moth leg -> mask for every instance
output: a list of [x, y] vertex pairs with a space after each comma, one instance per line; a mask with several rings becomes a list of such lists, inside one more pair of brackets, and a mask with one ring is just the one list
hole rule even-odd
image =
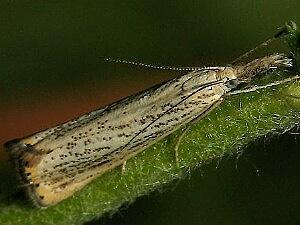
[[186, 125], [185, 126], [182, 130], [181, 134], [177, 138], [176, 143], [174, 148], [175, 160], [177, 167], [179, 167], [179, 155], [178, 153], [179, 147], [183, 138], [190, 128], [197, 122], [202, 118], [203, 118], [203, 115], [201, 115], [197, 117], [191, 121]]
[[290, 78], [283, 79], [285, 80], [277, 81], [273, 82], [266, 85], [260, 86], [254, 86], [254, 87], [243, 90], [237, 90], [229, 93], [226, 95], [237, 95], [237, 94], [253, 92], [258, 90], [263, 89], [270, 87], [276, 86], [282, 84], [293, 81], [294, 80], [300, 79], [300, 76], [298, 75], [295, 76]]
[[176, 143], [174, 149], [175, 158], [176, 166], [179, 167], [179, 163], [178, 152], [179, 147], [181, 143], [182, 139], [188, 130], [190, 129], [191, 125], [192, 124], [188, 124], [188, 126], [185, 126], [182, 131], [178, 138], [177, 137]]
[[174, 149], [175, 157], [175, 161], [178, 168], [179, 166], [179, 157], [178, 150], [181, 143], [182, 139], [187, 132], [192, 126], [193, 125], [204, 117], [210, 112], [218, 106], [220, 105], [220, 104], [223, 100], [223, 98], [220, 98], [220, 99], [211, 105], [206, 111], [199, 115], [188, 123], [189, 124], [186, 124], [182, 131], [182, 132], [177, 139], [176, 142]]
[[126, 165], [127, 161], [124, 161], [121, 167], [121, 174], [123, 175], [124, 174], [126, 169]]

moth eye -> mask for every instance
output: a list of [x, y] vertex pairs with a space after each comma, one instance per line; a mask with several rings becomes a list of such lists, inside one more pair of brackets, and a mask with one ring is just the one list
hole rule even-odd
[[238, 82], [237, 79], [229, 79], [225, 82], [225, 86], [230, 89], [233, 89], [237, 87], [238, 86]]

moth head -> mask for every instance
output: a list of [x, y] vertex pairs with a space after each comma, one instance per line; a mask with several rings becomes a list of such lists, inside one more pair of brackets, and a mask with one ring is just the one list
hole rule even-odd
[[236, 71], [236, 75], [239, 79], [240, 80], [246, 82], [250, 82], [253, 78], [267, 73], [270, 71], [275, 70], [281, 68], [288, 68], [293, 67], [292, 59], [291, 59], [287, 57], [283, 54], [273, 54], [273, 55], [262, 57], [264, 58], [259, 58], [252, 61], [246, 64], [238, 66], [235, 67]]
[[229, 90], [235, 89], [239, 84], [240, 83], [236, 75], [236, 71], [235, 69], [231, 67], [228, 67], [223, 70], [219, 72], [218, 76], [218, 80], [224, 81], [223, 82], [224, 86]]
[[225, 82], [224, 83], [225, 86], [230, 90], [237, 88], [237, 87], [240, 83], [238, 79], [237, 78], [233, 79], [227, 78]]

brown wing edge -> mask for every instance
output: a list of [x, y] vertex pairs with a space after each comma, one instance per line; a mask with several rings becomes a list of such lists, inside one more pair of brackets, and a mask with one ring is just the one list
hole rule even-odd
[[41, 154], [37, 154], [37, 152], [32, 145], [26, 144], [20, 139], [14, 139], [9, 141], [4, 144], [4, 147], [9, 156], [10, 159], [13, 163], [16, 169], [16, 172], [21, 184], [21, 187], [23, 187], [25, 193], [29, 198], [34, 205], [40, 208], [45, 208], [48, 206], [43, 203], [43, 196], [38, 196], [36, 189], [36, 184], [33, 183], [31, 179], [31, 174], [26, 172], [26, 168], [28, 168], [35, 164], [40, 157], [37, 157], [38, 155], [41, 156]]

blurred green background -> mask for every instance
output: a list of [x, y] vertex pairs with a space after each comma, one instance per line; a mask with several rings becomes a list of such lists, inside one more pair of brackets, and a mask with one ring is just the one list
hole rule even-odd
[[[240, 55], [273, 35], [279, 27], [289, 20], [299, 21], [300, 4], [298, 0], [232, 1], [160, 1], [156, 0], [142, 1], [87, 1], [0, 1], [0, 8], [0, 145], [10, 139], [23, 136], [70, 119], [81, 114], [105, 105], [177, 75], [171, 71], [162, 71], [104, 62], [101, 57], [119, 58], [160, 65], [193, 66], [226, 65]], [[103, 219], [90, 222], [89, 224], [252, 224], [300, 224], [300, 210], [299, 135], [296, 130], [293, 134], [265, 139], [248, 147], [246, 153], [238, 160], [234, 157], [222, 160], [216, 169], [217, 161], [193, 173], [184, 181], [140, 199], [135, 203], [121, 210], [111, 220], [108, 215]], [[262, 54], [287, 50], [283, 45], [277, 42], [258, 54]], [[6, 164], [7, 157], [0, 148], [0, 164]]]

